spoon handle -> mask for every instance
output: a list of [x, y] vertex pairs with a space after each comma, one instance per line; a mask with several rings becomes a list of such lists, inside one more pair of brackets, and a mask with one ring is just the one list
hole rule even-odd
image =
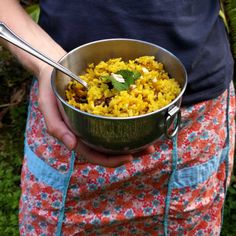
[[55, 68], [82, 84], [83, 86], [87, 88], [88, 86], [86, 82], [81, 79], [73, 73], [68, 69], [63, 66], [50, 58], [42, 53], [35, 49], [22, 39], [9, 29], [4, 23], [0, 22], [0, 37], [4, 39], [18, 47], [25, 51], [41, 60]]

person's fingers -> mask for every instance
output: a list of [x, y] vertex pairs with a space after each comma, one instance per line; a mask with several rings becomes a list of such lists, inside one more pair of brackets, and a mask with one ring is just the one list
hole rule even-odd
[[61, 141], [65, 144], [67, 148], [71, 150], [75, 148], [76, 146], [76, 139], [75, 135], [71, 132], [62, 119], [60, 112], [59, 112], [56, 99], [51, 88], [50, 77], [49, 78], [43, 77], [45, 78], [40, 78], [39, 85], [39, 108], [43, 115], [46, 123], [48, 133]]
[[130, 154], [124, 155], [119, 155], [113, 156], [107, 155], [97, 152], [90, 148], [80, 141], [78, 141], [77, 144], [77, 148], [80, 154], [89, 162], [93, 164], [99, 165], [112, 168], [120, 166], [124, 164], [133, 160], [132, 154], [131, 156]]

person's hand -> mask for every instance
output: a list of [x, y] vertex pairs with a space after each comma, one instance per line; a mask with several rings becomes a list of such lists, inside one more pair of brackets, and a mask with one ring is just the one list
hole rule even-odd
[[53, 68], [47, 65], [45, 65], [40, 71], [38, 76], [39, 86], [39, 93], [38, 98], [39, 108], [42, 113], [44, 117], [47, 128], [47, 132], [54, 137], [58, 139], [65, 144], [66, 147], [71, 150], [75, 149], [76, 150], [90, 163], [107, 167], [116, 167], [124, 164], [133, 160], [134, 157], [152, 153], [154, 150], [153, 146], [148, 147], [147, 149], [139, 153], [134, 154], [120, 155], [114, 155], [116, 156], [102, 154], [90, 148], [80, 141], [75, 135], [67, 126], [63, 120], [58, 107], [56, 98], [52, 90], [51, 85], [51, 75]]
[[122, 165], [131, 161], [136, 157], [153, 153], [155, 150], [153, 145], [149, 146], [148, 148], [141, 152], [133, 154], [119, 155], [109, 155], [103, 154], [92, 149], [79, 140], [78, 140], [76, 149], [81, 157], [85, 158], [88, 162], [97, 165], [101, 165], [101, 166], [114, 168]]
[[40, 71], [39, 76], [38, 74], [39, 88], [39, 94], [38, 98], [39, 108], [43, 115], [46, 123], [47, 128], [47, 132], [51, 135], [63, 142], [67, 148], [71, 150], [75, 149], [77, 141], [75, 136], [66, 125], [63, 120], [61, 116], [57, 105], [57, 101], [51, 87], [51, 73], [53, 69], [53, 68], [47, 65], [45, 65]]

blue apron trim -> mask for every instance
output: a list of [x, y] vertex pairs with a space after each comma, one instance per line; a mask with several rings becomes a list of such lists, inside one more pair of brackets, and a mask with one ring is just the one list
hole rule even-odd
[[[193, 186], [202, 183], [208, 179], [218, 170], [221, 163], [226, 162], [226, 174], [225, 187], [225, 191], [227, 191], [227, 187], [226, 185], [228, 176], [229, 168], [229, 157], [230, 137], [229, 133], [230, 129], [229, 113], [230, 89], [228, 89], [227, 101], [226, 110], [226, 129], [227, 133], [226, 140], [226, 146], [219, 155], [215, 156], [211, 159], [205, 163], [191, 167], [185, 168], [178, 170], [177, 169], [178, 152], [177, 147], [177, 134], [174, 138], [173, 141], [172, 162], [171, 173], [168, 184], [167, 190], [167, 194], [165, 202], [164, 223], [164, 235], [167, 236], [168, 234], [168, 228], [169, 212], [171, 197], [171, 195], [173, 188], [181, 188]], [[224, 206], [222, 212], [222, 223], [223, 221], [223, 212]]]
[[69, 170], [67, 173], [61, 173], [47, 164], [39, 158], [36, 155], [30, 148], [26, 140], [25, 145], [25, 152], [27, 160], [27, 165], [29, 170], [39, 182], [41, 182], [53, 188], [62, 192], [62, 201], [61, 208], [59, 214], [56, 232], [56, 236], [60, 236], [61, 234], [62, 227], [64, 216], [65, 209], [65, 205], [67, 194], [67, 192], [71, 176], [74, 168], [75, 154], [73, 151], [71, 155]]
[[56, 236], [60, 236], [61, 234], [62, 227], [64, 216], [65, 208], [65, 204], [67, 195], [67, 191], [69, 186], [70, 179], [74, 169], [75, 155], [74, 151], [72, 151], [70, 162], [70, 165], [68, 173], [66, 177], [66, 181], [63, 192], [62, 207], [60, 210], [60, 213], [58, 219], [58, 223], [57, 227]]
[[164, 221], [164, 235], [167, 236], [168, 234], [168, 224], [169, 212], [171, 196], [174, 182], [174, 177], [176, 172], [177, 166], [178, 155], [177, 142], [177, 134], [173, 139], [173, 143], [172, 160], [172, 165], [171, 169], [172, 171], [169, 180], [167, 190], [167, 195], [165, 200], [165, 204]]
[[194, 167], [189, 167], [181, 169], [175, 172], [174, 179], [173, 188], [178, 188], [176, 189], [193, 186], [204, 182], [212, 176], [218, 169], [221, 163], [225, 161], [227, 157], [229, 148], [228, 146], [223, 149], [221, 153], [221, 157], [217, 156], [214, 156], [213, 158], [206, 162], [202, 164], [193, 166]]
[[[226, 141], [227, 146], [229, 146], [231, 142], [230, 141], [230, 119], [229, 115], [230, 99], [230, 94], [231, 92], [230, 85], [229, 85], [227, 97], [227, 101], [226, 114], [227, 132], [227, 136]], [[223, 225], [224, 211], [225, 201], [227, 193], [227, 183], [229, 172], [229, 149], [228, 147], [227, 157], [225, 161], [226, 166], [225, 175], [226, 173], [225, 184], [225, 194], [224, 203], [222, 208], [221, 221], [221, 229]], [[231, 86], [233, 86], [234, 88], [233, 82], [231, 82]]]
[[[227, 100], [226, 115], [227, 129], [227, 133], [226, 142], [227, 146], [229, 146], [230, 142], [230, 119], [229, 114], [230, 98], [230, 88], [228, 88]], [[227, 192], [227, 182], [229, 171], [229, 158], [226, 158], [226, 175], [225, 188], [225, 192]], [[227, 157], [229, 157], [229, 148], [228, 148], [227, 153]]]
[[69, 173], [64, 174], [59, 172], [55, 169], [47, 164], [42, 160], [36, 156], [36, 155], [30, 148], [26, 140], [25, 143], [25, 152], [27, 160], [27, 165], [29, 170], [37, 179], [37, 180], [50, 186], [57, 190], [63, 191], [67, 182], [68, 174]]
[[[64, 217], [65, 209], [65, 205], [67, 194], [70, 179], [74, 169], [75, 155], [74, 151], [72, 151], [69, 169], [67, 173], [61, 173], [54, 168], [45, 163], [45, 162], [38, 157], [37, 156], [30, 148], [27, 141], [26, 131], [25, 133], [25, 141], [24, 150], [27, 161], [27, 165], [29, 170], [39, 182], [41, 182], [50, 186], [56, 190], [58, 190], [62, 192], [62, 201], [61, 208], [59, 214], [57, 226], [56, 231], [56, 236], [60, 236], [61, 234], [62, 226]], [[27, 131], [29, 120], [30, 115], [31, 111], [32, 103], [30, 100], [28, 107], [28, 112], [26, 129]], [[37, 81], [37, 78], [33, 78], [33, 83], [32, 81], [31, 90], [33, 86]]]

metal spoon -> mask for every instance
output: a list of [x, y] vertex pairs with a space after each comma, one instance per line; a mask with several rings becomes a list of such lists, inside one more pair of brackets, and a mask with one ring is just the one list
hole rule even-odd
[[87, 89], [88, 89], [88, 84], [83, 80], [79, 77], [73, 73], [68, 69], [63, 66], [50, 58], [42, 53], [35, 49], [22, 39], [18, 36], [4, 24], [5, 23], [0, 22], [0, 37], [4, 39], [34, 56], [62, 72], [67, 75], [73, 79], [77, 81], [81, 84]]

